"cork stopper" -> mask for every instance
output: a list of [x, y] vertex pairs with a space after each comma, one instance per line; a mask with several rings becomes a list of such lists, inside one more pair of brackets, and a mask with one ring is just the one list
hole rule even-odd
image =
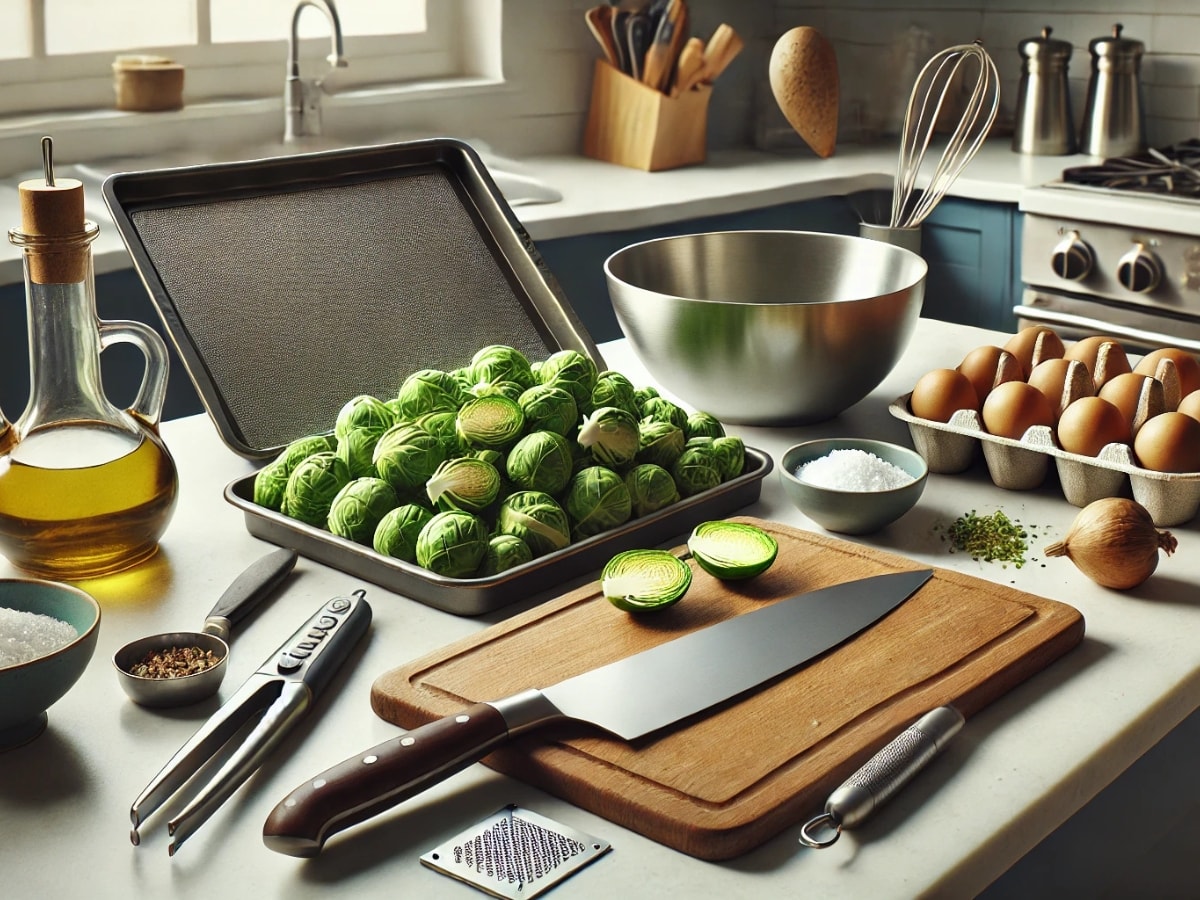
[[89, 250], [87, 241], [82, 240], [85, 233], [83, 182], [69, 178], [56, 179], [54, 175], [52, 138], [42, 137], [44, 178], [20, 182], [19, 189], [22, 233], [36, 239], [68, 238], [61, 246], [53, 242], [44, 243], [40, 240], [31, 243], [28, 255], [31, 279], [38, 284], [76, 283], [85, 280]]

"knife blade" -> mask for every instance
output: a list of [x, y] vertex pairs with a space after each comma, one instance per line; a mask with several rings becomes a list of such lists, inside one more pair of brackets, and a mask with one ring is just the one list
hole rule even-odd
[[932, 575], [931, 569], [879, 575], [811, 591], [689, 633], [628, 657], [540, 689], [532, 689], [498, 700], [483, 702], [400, 735], [341, 762], [299, 786], [274, 808], [263, 827], [264, 844], [275, 851], [299, 857], [316, 856], [329, 836], [374, 816], [476, 762], [503, 742], [565, 718], [588, 722], [629, 742], [741, 694], [830, 650], [872, 625], [916, 592]]

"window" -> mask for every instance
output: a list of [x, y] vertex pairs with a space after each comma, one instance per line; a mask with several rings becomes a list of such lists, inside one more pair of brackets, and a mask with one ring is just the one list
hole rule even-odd
[[[275, 97], [282, 91], [288, 35], [296, 0], [1, 0], [0, 11], [0, 116], [43, 114], [62, 110], [110, 109], [113, 102], [111, 64], [118, 53], [152, 53], [170, 57], [186, 67], [185, 98], [188, 104], [232, 98]], [[471, 55], [462, 46], [471, 30], [462, 27], [466, 9], [479, 9], [479, 0], [336, 0], [348, 66], [334, 75], [339, 90], [440, 78], [497, 74], [470, 69]], [[326, 72], [331, 39], [326, 18], [317, 8], [305, 8], [299, 17], [301, 70], [305, 76]]]

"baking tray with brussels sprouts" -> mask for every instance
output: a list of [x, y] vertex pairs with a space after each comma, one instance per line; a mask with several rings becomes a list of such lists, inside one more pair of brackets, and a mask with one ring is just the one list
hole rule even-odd
[[225, 498], [243, 510], [249, 532], [421, 602], [459, 615], [479, 615], [555, 587], [599, 568], [621, 550], [657, 547], [706, 520], [719, 519], [757, 500], [772, 459], [726, 433], [720, 421], [701, 411], [689, 411], [612, 370], [599, 371], [591, 358], [575, 350], [560, 350], [535, 365], [514, 348], [493, 344], [478, 351], [467, 365], [451, 371], [423, 369], [406, 376], [394, 398], [357, 395], [341, 407], [331, 432], [297, 439], [260, 471], [228, 484]]

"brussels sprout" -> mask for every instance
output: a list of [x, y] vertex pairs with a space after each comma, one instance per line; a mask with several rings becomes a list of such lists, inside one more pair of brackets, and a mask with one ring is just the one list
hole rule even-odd
[[462, 510], [452, 510], [437, 513], [427, 522], [418, 535], [416, 550], [417, 564], [445, 577], [461, 578], [471, 576], [478, 570], [485, 556], [488, 544], [487, 526], [479, 516]]
[[524, 540], [535, 557], [563, 548], [570, 543], [570, 527], [567, 513], [553, 497], [541, 491], [518, 491], [503, 499], [498, 511], [496, 529], [497, 533], [511, 534]]
[[417, 427], [410, 425], [398, 425], [386, 432], [376, 445], [372, 459], [379, 476], [390, 483], [400, 495], [405, 495], [421, 487], [445, 459], [447, 455], [444, 445], [437, 437]]
[[460, 398], [460, 404], [470, 398], [470, 391], [474, 384], [471, 368], [469, 365], [451, 370], [448, 374]]
[[671, 423], [658, 420], [643, 420], [639, 425], [639, 449], [635, 459], [639, 462], [655, 464], [669, 469], [683, 452], [685, 441], [683, 430]]
[[733, 436], [726, 436], [713, 439], [711, 448], [712, 453], [717, 462], [724, 482], [741, 474], [745, 464], [745, 448], [744, 443], [740, 438]]
[[397, 507], [386, 513], [377, 526], [373, 538], [373, 548], [380, 554], [412, 563], [416, 562], [416, 549], [418, 536], [423, 528], [433, 517], [433, 513], [421, 505], [409, 503]]
[[591, 393], [586, 411], [608, 406], [624, 409], [637, 420], [639, 413], [634, 394], [635, 388], [626, 376], [618, 372], [607, 370], [598, 374], [597, 382]]
[[487, 549], [480, 573], [485, 576], [495, 575], [514, 567], [529, 562], [534, 558], [529, 547], [522, 539], [510, 534], [496, 534], [489, 539]]
[[352, 430], [361, 428], [373, 432], [376, 438], [395, 423], [395, 413], [382, 399], [369, 395], [358, 395], [346, 403], [337, 414], [334, 430], [334, 437], [340, 439]]
[[568, 487], [563, 504], [572, 523], [572, 534], [579, 538], [588, 537], [621, 525], [632, 516], [632, 501], [629, 491], [620, 475], [605, 466], [593, 466], [578, 473], [573, 477]]
[[538, 384], [522, 393], [518, 399], [518, 403], [525, 415], [528, 429], [554, 432], [566, 436], [570, 435], [579, 421], [579, 411], [574, 396], [565, 388], [552, 384]]
[[675, 425], [681, 429], [685, 429], [688, 415], [685, 409], [662, 397], [654, 397], [646, 400], [641, 409], [642, 419], [664, 421]]
[[540, 381], [544, 384], [554, 384], [564, 388], [572, 394], [581, 411], [590, 400], [591, 393], [597, 381], [598, 371], [594, 362], [591, 358], [575, 350], [568, 349], [555, 352], [545, 360], [539, 370]]
[[332, 451], [323, 451], [308, 457], [301, 461], [292, 472], [285, 488], [282, 512], [286, 515], [311, 525], [324, 528], [334, 496], [351, 480], [347, 464]]
[[285, 490], [289, 475], [289, 471], [279, 460], [265, 466], [256, 473], [253, 485], [253, 502], [257, 505], [276, 511], [281, 509]]
[[632, 549], [616, 554], [603, 568], [601, 574], [601, 586], [603, 594], [615, 607], [630, 612], [658, 610], [676, 603], [685, 595], [692, 581], [692, 569], [684, 561], [665, 550]]
[[688, 549], [701, 568], [718, 578], [726, 580], [738, 580], [753, 577], [767, 570], [777, 558], [778, 544], [774, 537], [759, 527], [746, 523], [722, 521], [711, 521], [698, 524], [688, 540]]
[[459, 452], [461, 445], [458, 438], [456, 428], [457, 411], [442, 410], [424, 414], [411, 422], [414, 426], [428, 432], [441, 440], [447, 451], [448, 455]]
[[486, 449], [472, 451], [468, 454], [474, 458], [486, 461], [496, 467], [498, 471], [503, 469], [505, 460], [505, 454], [498, 450]]
[[639, 448], [639, 425], [631, 413], [616, 407], [600, 407], [585, 417], [577, 436], [578, 443], [587, 448], [601, 464], [615, 467], [622, 466], [634, 460]]
[[503, 396], [516, 402], [527, 387], [515, 381], [503, 381], [481, 382], [473, 386], [470, 390], [471, 397], [484, 397], [494, 395]]
[[368, 427], [358, 427], [351, 429], [338, 438], [335, 453], [346, 462], [352, 478], [376, 476], [377, 471], [373, 462], [373, 455], [380, 436]]
[[644, 516], [677, 502], [681, 499], [678, 489], [669, 471], [659, 465], [648, 463], [638, 465], [627, 472], [624, 479], [631, 498], [633, 517]]
[[717, 438], [725, 436], [725, 431], [721, 422], [714, 416], [708, 413], [699, 411], [689, 414], [684, 426], [685, 437], [689, 439], [696, 437], [702, 437]]
[[638, 412], [640, 417], [645, 415], [644, 408], [646, 401], [660, 396], [658, 390], [652, 386], [644, 386], [634, 390], [634, 398]]
[[686, 448], [669, 470], [682, 497], [689, 497], [718, 486], [722, 481], [720, 469], [712, 452], [705, 447]]
[[534, 381], [529, 360], [522, 352], [506, 345], [490, 345], [477, 351], [472, 358], [470, 366], [472, 384], [476, 385], [507, 381], [521, 385], [522, 390], [533, 385]]
[[445, 460], [427, 481], [425, 488], [430, 501], [440, 510], [459, 509], [478, 514], [496, 500], [500, 489], [500, 473], [491, 462], [469, 456]]
[[327, 521], [329, 530], [336, 535], [364, 544], [370, 544], [380, 520], [388, 512], [397, 506], [398, 500], [395, 490], [389, 483], [376, 477], [361, 477], [349, 481], [335, 497], [331, 505]]
[[274, 462], [283, 466], [285, 470], [289, 475], [302, 460], [316, 453], [335, 450], [336, 444], [335, 438], [331, 435], [320, 434], [301, 437], [288, 444], [276, 458]]
[[566, 486], [572, 476], [573, 462], [571, 443], [565, 436], [549, 431], [535, 431], [521, 438], [508, 454], [506, 465], [506, 473], [513, 484], [520, 489], [540, 491], [553, 495], [559, 494]]
[[493, 395], [470, 400], [458, 410], [456, 425], [459, 438], [465, 446], [475, 449], [491, 449], [504, 450], [513, 445], [523, 433], [525, 425], [524, 413], [515, 401], [499, 395]]
[[424, 369], [411, 374], [403, 381], [394, 402], [394, 407], [400, 419], [413, 420], [429, 412], [442, 411], [455, 411], [463, 402], [463, 390], [457, 381], [446, 372], [432, 369]]

